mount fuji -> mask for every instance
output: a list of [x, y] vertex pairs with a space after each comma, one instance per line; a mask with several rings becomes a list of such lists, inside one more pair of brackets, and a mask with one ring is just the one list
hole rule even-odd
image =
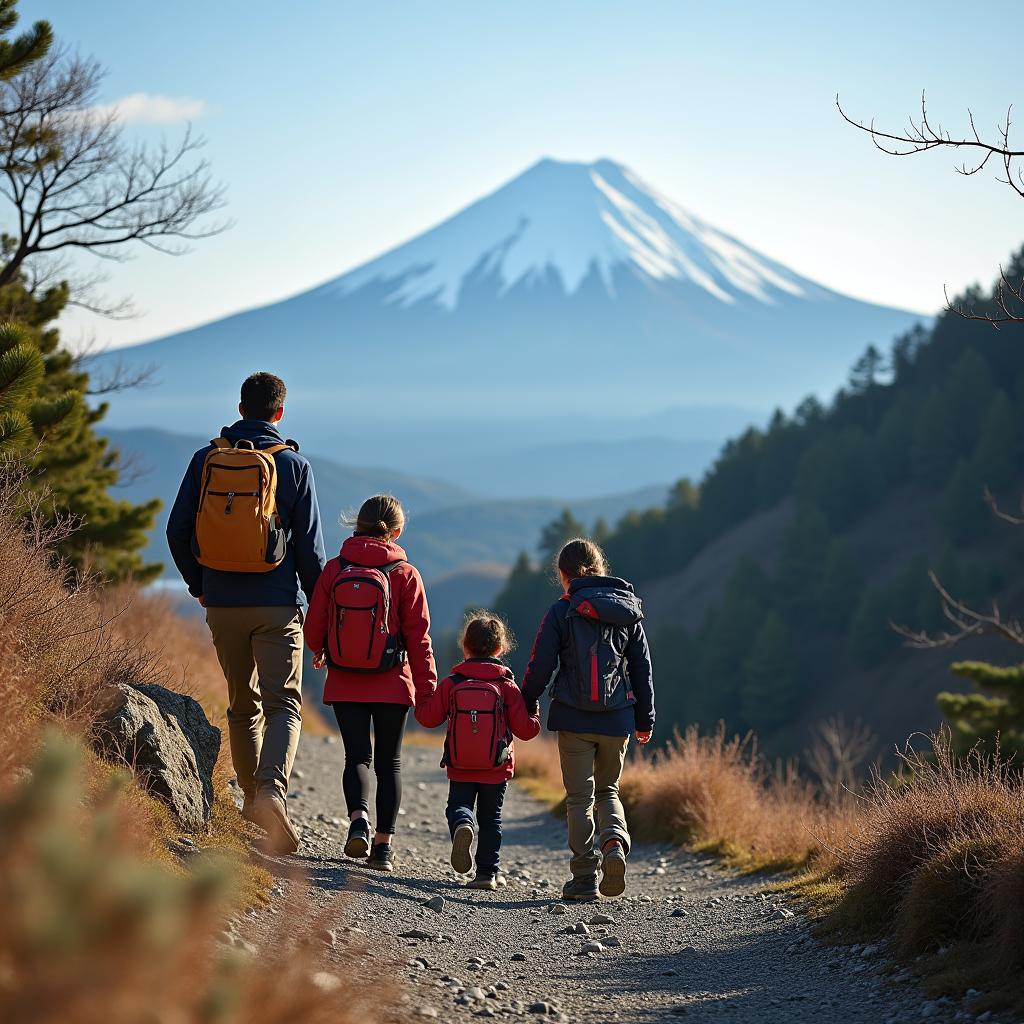
[[505, 452], [517, 478], [489, 492], [528, 493], [531, 474], [573, 486], [572, 458], [552, 457], [553, 439], [570, 445], [647, 440], [615, 467], [592, 455], [578, 484], [598, 494], [609, 476], [621, 489], [668, 480], [703, 467], [726, 435], [775, 405], [791, 406], [810, 393], [826, 396], [843, 381], [851, 363], [870, 341], [880, 346], [921, 319], [917, 314], [858, 301], [812, 282], [701, 220], [610, 159], [576, 164], [543, 159], [505, 185], [424, 233], [354, 270], [289, 299], [99, 358], [155, 366], [157, 385], [118, 397], [108, 419], [117, 428], [144, 426], [214, 430], [232, 413], [240, 380], [255, 368], [273, 370], [289, 384], [288, 430], [312, 447], [345, 460], [445, 476], [481, 493], [480, 476], [502, 477]]

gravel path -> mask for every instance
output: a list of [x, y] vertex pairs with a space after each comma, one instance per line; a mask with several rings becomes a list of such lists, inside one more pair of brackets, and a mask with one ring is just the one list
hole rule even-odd
[[[512, 785], [505, 804], [502, 864], [509, 885], [492, 893], [464, 889], [448, 863], [450, 844], [444, 818], [447, 785], [435, 748], [405, 746], [405, 793], [395, 849], [398, 860], [395, 875], [381, 875], [343, 857], [341, 850], [347, 828], [340, 792], [341, 746], [336, 740], [305, 737], [300, 748], [289, 806], [304, 836], [300, 855], [278, 862], [274, 902], [268, 912], [252, 912], [238, 928], [256, 945], [271, 941], [302, 886], [288, 875], [300, 866], [311, 882], [315, 912], [324, 922], [328, 961], [336, 960], [339, 973], [362, 975], [369, 984], [392, 978], [402, 984], [398, 1016], [460, 1020], [475, 1016], [520, 1016], [577, 1022], [691, 1021], [791, 1024], [798, 1021], [901, 1022], [910, 1020], [967, 1021], [980, 1020], [956, 1003], [927, 1001], [906, 971], [894, 976], [878, 948], [824, 947], [810, 937], [807, 921], [761, 891], [762, 880], [728, 877], [709, 860], [672, 849], [637, 845], [631, 853], [625, 896], [595, 904], [563, 904], [558, 900], [568, 865], [565, 825], [523, 791]], [[436, 896], [444, 901], [440, 911], [423, 905]], [[353, 959], [346, 951], [363, 950]]]

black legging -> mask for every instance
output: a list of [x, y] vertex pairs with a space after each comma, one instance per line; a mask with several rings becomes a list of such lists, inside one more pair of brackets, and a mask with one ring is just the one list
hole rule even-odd
[[[349, 815], [358, 810], [368, 812], [369, 768], [372, 760], [377, 783], [376, 796], [376, 832], [394, 834], [402, 794], [401, 773], [401, 748], [408, 711], [408, 706], [390, 703], [335, 702], [333, 707], [345, 749], [345, 763], [343, 775], [343, 788]], [[373, 729], [373, 740], [371, 744], [371, 722]]]

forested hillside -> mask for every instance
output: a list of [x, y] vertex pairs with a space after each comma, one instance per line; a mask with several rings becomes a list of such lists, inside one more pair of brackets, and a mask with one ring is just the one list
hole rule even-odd
[[[904, 650], [889, 621], [935, 629], [943, 619], [926, 571], [934, 567], [950, 589], [975, 601], [994, 593], [1013, 597], [1013, 582], [1024, 562], [1024, 535], [994, 518], [983, 499], [985, 486], [1006, 501], [1024, 485], [1024, 338], [1012, 328], [1003, 331], [946, 312], [929, 332], [919, 329], [897, 338], [886, 356], [870, 345], [828, 407], [808, 398], [790, 415], [777, 410], [766, 429], [751, 429], [728, 443], [699, 486], [680, 480], [665, 505], [625, 517], [603, 539], [614, 572], [634, 581], [645, 597], [663, 718], [709, 724], [723, 717], [731, 729], [756, 729], [779, 752], [800, 748], [808, 723], [839, 711], [868, 720], [884, 740], [896, 740], [936, 721], [933, 693], [952, 684], [942, 653], [925, 656]], [[550, 553], [579, 526], [565, 515], [545, 531], [537, 564], [523, 555], [497, 603], [523, 640], [520, 668], [542, 611], [556, 591], [550, 577]], [[974, 291], [963, 300], [981, 311], [992, 308], [992, 295]], [[1006, 270], [1011, 279], [1024, 271], [1024, 256], [1018, 255]]]

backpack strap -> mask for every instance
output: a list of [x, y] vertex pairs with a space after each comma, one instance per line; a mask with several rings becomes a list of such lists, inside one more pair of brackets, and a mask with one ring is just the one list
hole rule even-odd
[[284, 450], [298, 451], [298, 445], [292, 441], [287, 441], [289, 442], [274, 444], [258, 450], [268, 455], [273, 456]]
[[210, 440], [210, 444], [217, 449], [227, 449], [232, 447], [232, 443], [222, 436]]
[[405, 559], [400, 559], [380, 567], [380, 571], [385, 575], [389, 574], [398, 566], [404, 563]]

